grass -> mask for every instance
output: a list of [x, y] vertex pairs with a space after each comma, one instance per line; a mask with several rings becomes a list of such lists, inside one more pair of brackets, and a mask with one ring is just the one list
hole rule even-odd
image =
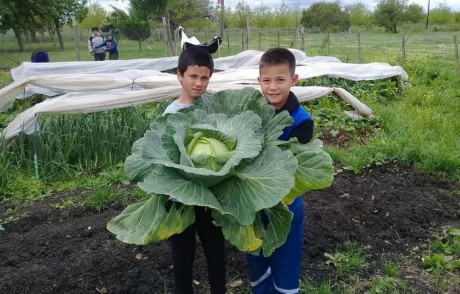
[[[374, 118], [353, 122], [343, 113], [350, 107], [333, 95], [305, 104], [315, 119], [315, 135], [321, 139], [333, 138], [336, 143], [325, 146], [339, 167], [359, 172], [363, 168], [395, 160], [411, 163], [418, 169], [460, 182], [460, 139], [458, 135], [460, 106], [460, 73], [454, 58], [453, 33], [433, 32], [407, 29], [400, 34], [388, 34], [360, 31], [361, 62], [385, 62], [403, 67], [408, 73], [410, 83], [401, 88], [401, 81], [394, 79], [355, 82], [325, 77], [302, 81], [303, 85], [337, 86], [345, 88], [373, 110]], [[83, 199], [69, 199], [53, 204], [54, 209], [64, 209], [82, 205], [97, 211], [115, 203], [125, 205], [127, 200], [123, 193], [115, 190], [112, 186], [126, 184], [126, 177], [122, 169], [123, 161], [130, 152], [133, 141], [140, 137], [148, 126], [148, 122], [161, 114], [167, 102], [99, 113], [58, 116], [45, 114], [40, 117], [41, 132], [38, 137], [40, 181], [35, 178], [33, 167], [33, 136], [21, 135], [13, 147], [0, 151], [0, 201], [31, 201], [43, 198], [52, 192], [74, 190], [80, 187], [93, 187]], [[363, 248], [355, 243], [348, 243], [346, 247], [327, 254], [328, 267], [335, 273], [326, 281], [314, 281], [307, 278], [302, 281], [301, 293], [358, 293], [356, 284], [365, 289], [364, 293], [408, 293], [411, 289], [404, 283], [400, 264], [382, 260], [382, 267], [374, 270], [375, 274], [361, 281], [356, 280], [356, 274], [364, 269], [371, 257], [365, 254]], [[420, 257], [420, 267], [426, 271], [440, 290], [446, 292], [451, 288], [459, 269], [460, 241], [457, 229], [450, 229], [428, 243], [428, 249]], [[309, 56], [324, 55], [335, 56], [345, 62], [359, 62], [357, 32], [332, 34], [310, 34], [306, 36], [306, 51]], [[15, 40], [9, 35], [0, 49], [0, 68], [17, 66], [24, 61], [29, 61], [32, 50], [41, 49], [48, 50], [53, 62], [75, 60], [75, 50], [69, 45], [66, 50], [60, 51], [51, 43], [27, 44], [28, 53], [17, 53]], [[249, 49], [262, 50], [276, 46], [290, 47], [295, 29], [252, 31]], [[143, 51], [139, 51], [137, 43], [124, 39], [120, 40], [121, 59], [164, 57], [164, 48], [156, 34], [142, 44]], [[241, 30], [228, 30], [220, 52], [221, 57], [242, 51]], [[44, 97], [34, 97], [23, 101], [17, 101], [9, 112], [0, 113], [0, 130], [21, 111]], [[188, 30], [188, 36], [196, 35], [199, 40], [209, 40], [213, 35], [212, 31]], [[86, 32], [82, 32], [80, 47], [81, 60], [92, 60], [85, 48]], [[8, 71], [0, 71], [0, 87], [8, 85], [12, 80]], [[401, 47], [403, 34], [406, 38], [405, 61]], [[0, 224], [10, 221], [10, 213], [6, 213], [0, 220]], [[300, 43], [297, 37], [293, 47], [299, 48]], [[66, 44], [72, 44], [68, 34]]]

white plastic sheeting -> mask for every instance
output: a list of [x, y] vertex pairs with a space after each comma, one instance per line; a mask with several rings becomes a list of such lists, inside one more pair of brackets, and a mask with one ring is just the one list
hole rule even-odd
[[[38, 104], [22, 113], [5, 128], [0, 136], [3, 140], [9, 140], [21, 132], [32, 133], [36, 127], [36, 116], [40, 113], [63, 113], [94, 112], [137, 105], [163, 99], [177, 97], [180, 92], [180, 85], [175, 74], [162, 73], [161, 71], [174, 69], [177, 65], [177, 57], [167, 57], [165, 58], [125, 60], [114, 60], [98, 62], [67, 62], [33, 63], [25, 62], [16, 68], [12, 69], [13, 83], [0, 90], [0, 111], [6, 109], [14, 99], [26, 97], [34, 93], [41, 93], [51, 97], [61, 95]], [[308, 58], [303, 51], [292, 49], [298, 64], [296, 71], [301, 80], [325, 75], [357, 81], [381, 79], [399, 75], [404, 81], [408, 78], [406, 72], [400, 67], [382, 63], [354, 64], [345, 64], [333, 57], [320, 57]], [[258, 63], [263, 52], [248, 50], [232, 56], [215, 59], [215, 72], [208, 87], [208, 92], [215, 92], [226, 89], [237, 89], [247, 86], [259, 89], [257, 80], [258, 74]], [[352, 95], [343, 89], [322, 87], [293, 87], [293, 91], [302, 101], [315, 99], [334, 92], [352, 105], [358, 116], [368, 116], [372, 114], [371, 110]]]

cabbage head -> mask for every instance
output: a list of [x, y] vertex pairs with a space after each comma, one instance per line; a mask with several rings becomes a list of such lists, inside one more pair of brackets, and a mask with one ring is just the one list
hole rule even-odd
[[127, 243], [143, 245], [162, 240], [181, 232], [194, 222], [194, 206], [202, 206], [211, 211], [216, 225], [221, 226], [226, 239], [241, 251], [258, 253], [261, 249], [266, 257], [284, 243], [289, 232], [292, 215], [287, 206], [297, 197], [311, 190], [327, 188], [333, 180], [332, 159], [322, 148], [322, 143], [316, 139], [307, 144], [300, 144], [294, 139], [287, 141], [278, 140], [284, 128], [294, 123], [286, 110], [275, 116], [275, 109], [267, 103], [260, 92], [252, 88], [245, 88], [240, 90], [228, 90], [202, 96], [189, 108], [172, 115], [166, 115], [155, 120], [143, 137], [133, 144], [131, 155], [126, 158], [124, 169], [131, 181], [135, 182], [148, 196], [140, 202], [129, 205], [123, 212], [108, 223], [107, 228], [120, 240]]

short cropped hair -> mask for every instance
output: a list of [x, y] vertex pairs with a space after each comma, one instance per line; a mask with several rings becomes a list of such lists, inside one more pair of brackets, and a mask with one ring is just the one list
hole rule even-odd
[[96, 31], [94, 30], [99, 31], [98, 27], [93, 27], [91, 31]]
[[260, 69], [266, 66], [285, 64], [289, 65], [291, 75], [294, 75], [295, 73], [296, 62], [295, 57], [291, 51], [285, 48], [271, 48], [264, 53], [261, 58], [259, 62], [259, 69]]
[[183, 50], [179, 57], [177, 70], [178, 70], [182, 76], [186, 70], [188, 66], [194, 66], [192, 65], [203, 66], [209, 68], [212, 76], [214, 68], [214, 62], [211, 54], [204, 49], [197, 46], [193, 47], [190, 47]]

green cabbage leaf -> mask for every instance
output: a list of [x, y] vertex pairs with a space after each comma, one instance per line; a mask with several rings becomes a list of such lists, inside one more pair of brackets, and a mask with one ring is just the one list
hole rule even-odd
[[322, 142], [315, 140], [307, 144], [300, 144], [294, 139], [287, 141], [278, 140], [284, 128], [292, 124], [292, 119], [286, 111], [275, 115], [275, 109], [267, 103], [260, 92], [252, 88], [223, 91], [213, 94], [205, 94], [197, 100], [192, 107], [180, 111], [173, 115], [167, 115], [154, 121], [144, 136], [133, 144], [131, 155], [127, 157], [124, 168], [129, 178], [148, 194], [146, 199], [128, 206], [123, 212], [108, 223], [107, 228], [120, 240], [127, 243], [143, 245], [162, 240], [181, 232], [194, 222], [194, 206], [206, 207], [212, 214], [216, 225], [220, 226], [227, 240], [242, 251], [256, 253], [261, 251], [267, 256], [284, 243], [289, 232], [292, 215], [287, 206], [297, 197], [309, 191], [328, 187], [333, 180], [332, 159], [322, 148]]

